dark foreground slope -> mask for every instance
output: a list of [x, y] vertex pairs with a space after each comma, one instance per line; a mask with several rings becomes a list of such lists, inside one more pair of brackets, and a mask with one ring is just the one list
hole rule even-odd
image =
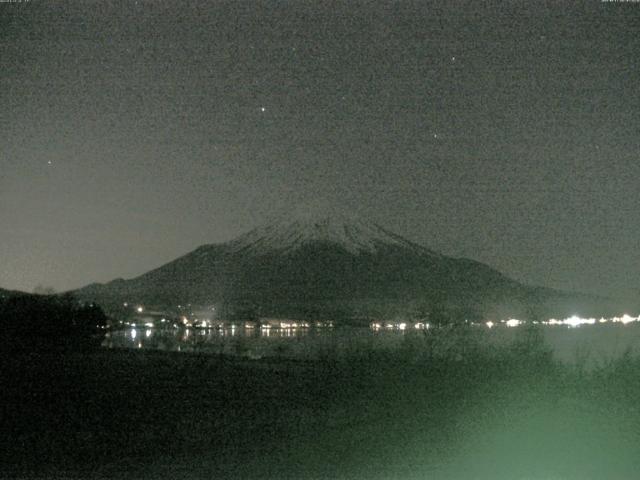
[[77, 291], [78, 296], [106, 305], [134, 302], [165, 306], [190, 303], [215, 305], [223, 313], [242, 311], [256, 315], [293, 315], [305, 317], [383, 317], [407, 316], [415, 318], [475, 319], [514, 316], [525, 318], [579, 314], [601, 315], [609, 306], [601, 299], [523, 285], [476, 261], [443, 256], [372, 224], [361, 222], [356, 224], [326, 219], [263, 227], [224, 244], [206, 245], [170, 263], [131, 280], [116, 280], [105, 285], [94, 284]]
[[112, 351], [14, 356], [5, 362], [0, 377], [3, 395], [0, 446], [0, 478], [129, 478], [355, 479], [510, 480], [516, 478], [556, 478], [566, 480], [635, 478], [640, 461], [640, 411], [635, 400], [640, 394], [640, 364], [636, 358], [622, 358], [619, 363], [589, 373], [555, 364], [534, 336], [498, 350], [487, 350], [462, 331], [445, 333], [460, 337], [446, 340], [465, 347], [463, 355], [432, 357], [432, 343], [408, 344], [395, 354], [360, 352], [348, 358], [311, 363], [233, 361], [217, 357], [160, 352]]

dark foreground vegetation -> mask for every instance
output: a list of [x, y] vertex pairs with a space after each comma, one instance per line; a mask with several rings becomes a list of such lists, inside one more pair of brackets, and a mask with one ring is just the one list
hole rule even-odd
[[83, 349], [99, 346], [107, 323], [107, 318], [100, 307], [91, 303], [81, 303], [70, 294], [56, 295], [38, 295], [23, 293], [14, 293], [10, 295], [0, 295], [0, 350], [3, 354], [40, 351], [40, 352], [65, 349]]
[[640, 461], [640, 360], [628, 357], [592, 371], [556, 364], [535, 330], [523, 332], [519, 340], [503, 349], [488, 348], [467, 329], [444, 330], [408, 340], [394, 353], [358, 351], [337, 359], [329, 353], [319, 362], [309, 363], [272, 360], [237, 360], [216, 356], [144, 351], [78, 350], [19, 352], [4, 356], [0, 377], [2, 393], [0, 451], [0, 478], [235, 478], [252, 479], [636, 479]]

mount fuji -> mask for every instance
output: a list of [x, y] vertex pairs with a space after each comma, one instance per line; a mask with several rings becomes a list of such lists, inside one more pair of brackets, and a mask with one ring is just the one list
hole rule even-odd
[[347, 215], [299, 215], [266, 224], [225, 243], [205, 245], [165, 265], [130, 280], [117, 279], [106, 284], [93, 284], [74, 292], [80, 298], [97, 302], [108, 308], [128, 301], [167, 308], [180, 304], [216, 305], [221, 315], [286, 316], [341, 319], [386, 318], [402, 316], [427, 317], [436, 310], [452, 320], [494, 318], [513, 316], [528, 317], [595, 313], [598, 302], [593, 297], [524, 285], [481, 263], [468, 259], [447, 257], [365, 220]]

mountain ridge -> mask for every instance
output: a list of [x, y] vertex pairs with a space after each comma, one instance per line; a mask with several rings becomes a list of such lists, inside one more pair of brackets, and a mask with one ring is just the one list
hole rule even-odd
[[597, 299], [541, 287], [528, 286], [514, 280], [489, 266], [471, 259], [447, 257], [370, 222], [351, 217], [315, 217], [301, 218], [295, 217], [260, 226], [227, 242], [204, 245], [166, 264], [129, 280], [117, 279], [105, 284], [93, 284], [76, 291], [79, 297], [108, 305], [123, 302], [136, 302], [165, 306], [191, 303], [218, 305], [221, 315], [244, 311], [256, 315], [276, 315], [361, 317], [402, 315], [409, 311], [416, 315], [434, 310], [446, 310], [452, 318], [483, 318], [515, 315], [532, 317], [594, 312]]
[[385, 245], [393, 245], [427, 252], [432, 255], [440, 255], [423, 246], [402, 237], [385, 229], [377, 224], [365, 221], [357, 217], [296, 217], [292, 219], [285, 219], [255, 228], [231, 241], [227, 242], [232, 249], [241, 250], [250, 249], [258, 247], [268, 250], [286, 250], [295, 248], [310, 242], [325, 242], [338, 244], [353, 253], [364, 251], [373, 251]]

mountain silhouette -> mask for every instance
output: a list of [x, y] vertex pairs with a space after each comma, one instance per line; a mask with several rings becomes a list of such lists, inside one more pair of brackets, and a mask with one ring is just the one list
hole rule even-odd
[[359, 319], [401, 317], [424, 318], [439, 316], [451, 321], [494, 319], [515, 316], [532, 319], [573, 314], [599, 314], [609, 307], [605, 299], [522, 284], [479, 262], [468, 259], [444, 256], [375, 224], [356, 217], [341, 214], [331, 216], [305, 215], [276, 220], [225, 243], [205, 245], [173, 261], [133, 279], [117, 279], [106, 284], [93, 284], [74, 292], [81, 298], [97, 302], [107, 308], [125, 302], [146, 304], [166, 308], [187, 304], [216, 306], [220, 316], [239, 314], [255, 316], [293, 316], [311, 318]]

